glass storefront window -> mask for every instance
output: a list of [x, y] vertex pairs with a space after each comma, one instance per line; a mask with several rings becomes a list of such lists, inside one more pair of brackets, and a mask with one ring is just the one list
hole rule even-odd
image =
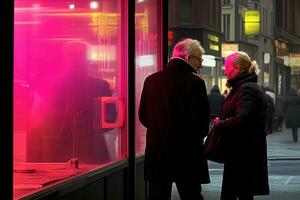
[[[159, 15], [157, 12], [158, 2], [160, 1], [154, 0], [149, 0], [147, 1], [136, 1], [135, 26], [135, 30], [136, 38], [135, 40], [136, 44], [135, 48], [136, 64], [136, 111], [138, 111], [141, 93], [144, 81], [147, 76], [161, 69], [162, 68], [160, 59], [161, 55], [159, 55], [161, 47], [159, 44], [159, 38], [160, 32], [158, 20], [160, 22]], [[146, 131], [139, 121], [137, 113], [136, 116], [136, 151], [139, 156], [144, 153], [146, 141]]]
[[[58, 1], [46, 0], [15, 0], [14, 44], [14, 198], [25, 196], [29, 193], [40, 190], [49, 185], [81, 173], [116, 162], [127, 158], [127, 133], [125, 127], [125, 108], [127, 85], [126, 63], [125, 38], [126, 34], [121, 34], [121, 19], [124, 15], [121, 11], [122, 0], [106, 0], [100, 1], [78, 0], [69, 1], [63, 0]], [[140, 55], [148, 55], [157, 51], [155, 43], [154, 51], [142, 51]], [[144, 26], [140, 27], [144, 30]]]

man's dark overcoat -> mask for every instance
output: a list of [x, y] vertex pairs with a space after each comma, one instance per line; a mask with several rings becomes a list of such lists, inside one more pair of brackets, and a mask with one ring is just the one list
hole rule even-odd
[[202, 152], [203, 150], [203, 138], [208, 134], [209, 114], [209, 110], [206, 89], [204, 81], [196, 75], [196, 71], [192, 67], [192, 66], [182, 59], [178, 58], [173, 58], [169, 63], [166, 69], [155, 73], [146, 78], [143, 88], [139, 110], [139, 117], [142, 124], [147, 128], [145, 158], [145, 180], [156, 181], [177, 181], [186, 180], [201, 183], [209, 183], [209, 178], [207, 162]]
[[236, 77], [227, 81], [232, 87], [232, 89], [224, 102], [221, 112], [221, 121], [217, 126], [217, 130], [224, 135], [226, 146], [226, 156], [224, 166], [223, 185], [222, 192], [227, 192], [233, 190], [239, 193], [246, 193], [254, 195], [260, 195], [269, 194], [267, 162], [267, 152], [265, 130], [265, 114], [266, 104], [263, 91], [259, 87], [257, 84], [257, 76], [253, 73], [242, 73]]

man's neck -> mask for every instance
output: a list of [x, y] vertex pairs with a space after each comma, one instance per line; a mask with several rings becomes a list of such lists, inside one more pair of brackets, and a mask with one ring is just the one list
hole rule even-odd
[[187, 60], [181, 57], [172, 57], [171, 60], [174, 59], [180, 59], [187, 63], [188, 64], [198, 73], [198, 70], [193, 67]]

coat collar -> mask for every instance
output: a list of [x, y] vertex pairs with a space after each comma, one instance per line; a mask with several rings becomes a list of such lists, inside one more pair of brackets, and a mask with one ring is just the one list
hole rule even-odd
[[257, 75], [253, 72], [246, 72], [242, 73], [233, 78], [227, 80], [227, 82], [230, 86], [231, 87], [233, 88], [237, 87], [242, 84], [248, 82], [257, 82]]
[[191, 64], [190, 64], [185, 60], [183, 58], [177, 57], [173, 57], [169, 62], [167, 68], [169, 70], [187, 71], [189, 72], [196, 73], [198, 72], [193, 68]]

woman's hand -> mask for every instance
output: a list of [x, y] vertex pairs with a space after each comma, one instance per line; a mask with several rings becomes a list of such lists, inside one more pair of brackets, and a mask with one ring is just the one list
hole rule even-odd
[[219, 118], [217, 117], [213, 119], [213, 123], [216, 125], [219, 124]]

